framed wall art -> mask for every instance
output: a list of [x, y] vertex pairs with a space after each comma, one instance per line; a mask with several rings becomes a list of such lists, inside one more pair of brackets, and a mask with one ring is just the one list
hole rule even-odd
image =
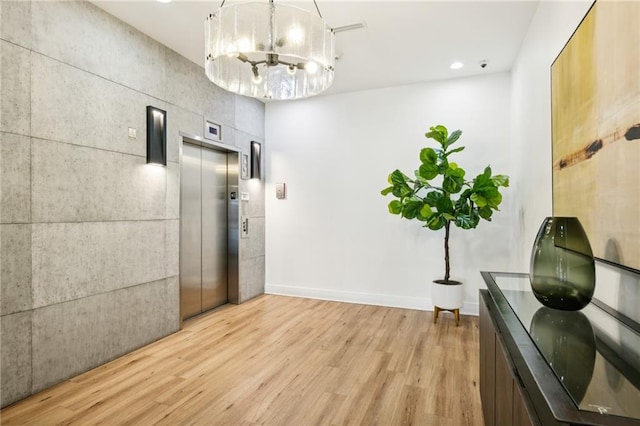
[[204, 134], [204, 138], [215, 141], [222, 141], [222, 130], [221, 125], [205, 119]]
[[595, 2], [551, 67], [552, 95], [553, 216], [578, 216], [588, 236], [595, 257], [640, 273], [640, 30], [640, 2], [599, 1]]
[[249, 179], [249, 158], [248, 154], [241, 153], [241, 178], [244, 179]]

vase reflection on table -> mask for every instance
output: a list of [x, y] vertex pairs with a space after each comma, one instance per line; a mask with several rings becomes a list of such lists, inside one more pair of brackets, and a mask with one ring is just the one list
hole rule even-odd
[[578, 219], [574, 217], [547, 217], [543, 222], [538, 232], [531, 255], [530, 272], [530, 283], [535, 296], [543, 305], [562, 310], [579, 310], [591, 302], [595, 288], [595, 264], [590, 244], [586, 234]]
[[530, 335], [538, 348], [559, 379], [577, 404], [580, 404], [591, 381], [595, 365], [596, 353], [596, 343], [595, 334], [588, 318], [581, 312], [562, 311], [545, 307], [540, 307], [533, 316], [530, 327]]

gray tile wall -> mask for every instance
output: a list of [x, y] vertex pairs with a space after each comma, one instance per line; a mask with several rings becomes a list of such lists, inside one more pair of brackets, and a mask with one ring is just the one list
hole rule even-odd
[[[256, 100], [238, 97], [208, 82], [203, 69], [86, 1], [2, 1], [0, 7], [0, 331], [0, 404], [4, 406], [178, 330], [179, 304], [180, 132], [202, 137], [205, 117], [223, 125], [223, 142], [249, 152], [250, 140], [264, 142], [264, 105]], [[251, 236], [240, 241], [240, 301], [244, 301], [264, 292], [264, 181], [242, 180], [240, 190], [250, 194], [250, 201], [242, 201], [243, 214], [251, 218]], [[168, 124], [167, 168], [146, 165], [146, 105], [153, 105], [167, 110]], [[128, 128], [137, 128], [137, 139], [128, 138]]]
[[[264, 170], [265, 158], [263, 150], [261, 169], [263, 173], [262, 180], [240, 180], [240, 191], [249, 193], [249, 201], [242, 201], [240, 206], [241, 214], [249, 219], [249, 236], [240, 240], [240, 266], [239, 270], [240, 292], [239, 298], [241, 303], [256, 296], [264, 293], [265, 285], [265, 221], [264, 184]], [[240, 118], [239, 115], [257, 115], [254, 110], [256, 106], [250, 103], [251, 99], [238, 97], [236, 105], [236, 122], [244, 122], [246, 127], [253, 130], [257, 133], [261, 133], [264, 126], [264, 115], [252, 120], [246, 117]], [[235, 133], [237, 147], [241, 148], [243, 152], [250, 152], [250, 141], [260, 142], [264, 148], [264, 134], [258, 136], [238, 129]]]

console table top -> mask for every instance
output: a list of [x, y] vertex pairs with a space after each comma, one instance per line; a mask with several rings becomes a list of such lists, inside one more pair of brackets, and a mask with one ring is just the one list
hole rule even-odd
[[506, 302], [518, 321], [579, 410], [636, 419], [640, 419], [640, 334], [633, 324], [599, 301], [595, 300], [580, 311], [562, 311], [543, 306], [532, 293], [528, 274], [517, 273], [483, 272], [490, 295], [494, 300], [499, 299]]

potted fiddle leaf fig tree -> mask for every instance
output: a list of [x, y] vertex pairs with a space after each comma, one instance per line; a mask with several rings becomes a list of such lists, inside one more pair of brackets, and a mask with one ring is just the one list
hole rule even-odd
[[425, 136], [437, 143], [436, 148], [426, 147], [420, 151], [420, 165], [411, 177], [397, 169], [388, 176], [389, 186], [381, 191], [382, 195], [392, 195], [395, 199], [388, 204], [389, 213], [408, 219], [422, 222], [424, 227], [433, 231], [444, 229], [444, 279], [435, 281], [432, 290], [435, 322], [439, 310], [450, 310], [454, 312], [457, 324], [463, 301], [462, 283], [450, 279], [449, 239], [452, 225], [464, 230], [475, 229], [482, 219], [490, 221], [494, 212], [502, 202], [500, 187], [507, 187], [509, 182], [508, 175], [493, 175], [490, 166], [486, 167], [483, 172], [470, 180], [466, 176], [466, 171], [451, 159], [453, 155], [466, 148], [462, 146], [453, 147], [463, 133], [459, 129], [449, 134], [446, 126], [438, 125], [429, 129]]

